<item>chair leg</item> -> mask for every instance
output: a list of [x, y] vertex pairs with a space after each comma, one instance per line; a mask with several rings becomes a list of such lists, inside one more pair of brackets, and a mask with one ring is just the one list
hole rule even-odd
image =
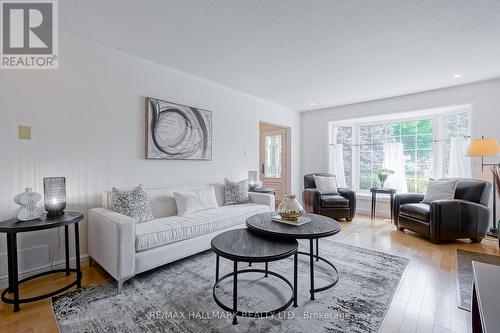
[[475, 238], [473, 237], [469, 239], [472, 241], [470, 242], [475, 243], [480, 243], [483, 239], [483, 237], [479, 237]]

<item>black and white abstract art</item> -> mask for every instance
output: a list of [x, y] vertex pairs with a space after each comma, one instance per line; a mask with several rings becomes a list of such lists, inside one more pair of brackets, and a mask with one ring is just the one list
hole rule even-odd
[[149, 159], [170, 159], [193, 160], [212, 160], [212, 112], [205, 110], [147, 97], [146, 102], [147, 136], [147, 152], [146, 157]]

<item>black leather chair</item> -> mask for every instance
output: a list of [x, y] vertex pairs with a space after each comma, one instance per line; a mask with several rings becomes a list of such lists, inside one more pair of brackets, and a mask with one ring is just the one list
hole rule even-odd
[[395, 224], [401, 232], [407, 229], [426, 236], [431, 242], [436, 243], [446, 240], [451, 240], [469, 237], [472, 242], [481, 242], [488, 230], [490, 214], [488, 204], [492, 186], [489, 182], [475, 179], [455, 178], [457, 182], [454, 200], [437, 200], [429, 204], [421, 202], [424, 198], [424, 194], [399, 194], [395, 196], [394, 208]]
[[344, 218], [348, 221], [352, 221], [355, 214], [356, 206], [356, 195], [354, 191], [343, 188], [338, 188], [339, 195], [327, 194], [322, 195], [320, 191], [316, 190], [316, 187], [313, 175], [320, 176], [334, 176], [327, 173], [315, 173], [313, 174], [306, 174], [304, 177], [304, 182], [303, 201], [305, 210], [310, 213], [318, 214], [334, 218]]

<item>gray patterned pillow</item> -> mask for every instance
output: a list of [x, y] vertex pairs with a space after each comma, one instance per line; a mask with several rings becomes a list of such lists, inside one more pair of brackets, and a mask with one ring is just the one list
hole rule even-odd
[[121, 191], [115, 188], [112, 189], [111, 197], [114, 211], [130, 217], [136, 221], [136, 224], [154, 219], [150, 203], [141, 184], [133, 189], [128, 191]]
[[225, 200], [224, 204], [226, 205], [241, 204], [250, 202], [248, 194], [248, 180], [243, 180], [239, 182], [235, 182], [225, 179]]

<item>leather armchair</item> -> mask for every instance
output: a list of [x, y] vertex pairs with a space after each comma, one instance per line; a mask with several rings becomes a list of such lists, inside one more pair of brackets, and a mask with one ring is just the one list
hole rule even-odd
[[438, 243], [445, 240], [451, 240], [469, 237], [472, 242], [480, 242], [484, 237], [488, 229], [490, 214], [488, 207], [489, 198], [491, 191], [491, 183], [480, 180], [460, 178], [454, 178], [458, 181], [454, 200], [437, 200], [429, 204], [421, 202], [424, 198], [424, 194], [396, 194], [394, 205], [394, 222], [400, 231], [407, 229], [424, 235], [434, 243]]
[[316, 173], [314, 174], [306, 174], [304, 177], [304, 185], [303, 198], [304, 208], [307, 212], [326, 216], [334, 218], [344, 218], [348, 221], [352, 221], [356, 210], [356, 195], [354, 191], [343, 188], [338, 189], [340, 195], [327, 194], [323, 194], [319, 191], [316, 188], [313, 175], [320, 176], [334, 176], [327, 173]]

